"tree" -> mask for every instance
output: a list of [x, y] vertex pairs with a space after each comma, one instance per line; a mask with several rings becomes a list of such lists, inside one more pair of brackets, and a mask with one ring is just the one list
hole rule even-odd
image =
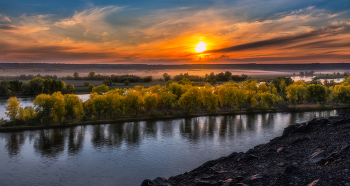
[[143, 100], [144, 104], [144, 108], [145, 107], [147, 111], [149, 111], [153, 108], [157, 107], [158, 103], [157, 96], [157, 94], [153, 93], [154, 94], [149, 94], [145, 96]]
[[163, 76], [165, 81], [169, 81], [171, 78], [170, 74], [169, 76], [168, 73], [164, 73]]
[[84, 112], [83, 107], [83, 103], [81, 99], [76, 95], [70, 94], [68, 94], [64, 96], [64, 100], [65, 110], [66, 111], [65, 115], [67, 119], [67, 120], [71, 121], [74, 119], [79, 119], [83, 117], [85, 113]]
[[10, 87], [11, 92], [17, 92], [17, 93], [21, 91], [22, 89], [23, 82], [22, 82], [18, 80], [12, 80], [14, 81], [9, 81]]
[[247, 98], [247, 95], [245, 94], [245, 90], [240, 88], [238, 89], [236, 89], [235, 94], [235, 101], [237, 106], [241, 111], [241, 109], [246, 102]]
[[135, 114], [135, 118], [137, 116], [139, 111], [142, 107], [142, 99], [141, 94], [135, 91], [131, 91], [127, 93], [127, 94], [124, 98], [125, 105], [126, 107], [126, 111], [130, 113], [131, 114]]
[[88, 78], [92, 80], [95, 78], [96, 74], [96, 72], [95, 71], [91, 71], [90, 73], [89, 71]]
[[327, 96], [327, 91], [325, 86], [318, 84], [310, 84], [312, 85], [308, 85], [307, 88], [308, 95], [307, 96], [307, 100], [311, 102], [316, 102], [322, 104], [322, 105], [325, 104], [326, 100], [328, 95]]
[[8, 80], [4, 80], [0, 82], [0, 96], [8, 96], [12, 94], [10, 93], [12, 93], [10, 89], [11, 89], [11, 86], [9, 81]]
[[74, 72], [73, 76], [75, 80], [76, 79], [79, 79], [79, 73], [78, 72]]
[[179, 101], [180, 105], [183, 106], [186, 112], [190, 112], [195, 111], [200, 109], [201, 105], [201, 94], [199, 89], [197, 88], [199, 87], [190, 87], [188, 91], [182, 95]]
[[50, 95], [46, 94], [41, 94], [36, 97], [36, 98], [33, 102], [34, 105], [39, 116], [40, 119], [41, 117], [42, 122], [46, 122], [46, 123], [48, 126], [51, 122], [53, 118], [52, 115], [53, 106], [53, 102]]
[[125, 80], [124, 83], [125, 86], [127, 86], [131, 83], [130, 82], [129, 80]]
[[51, 99], [53, 108], [52, 107], [53, 119], [56, 121], [62, 122], [62, 118], [63, 120], [66, 113], [64, 97], [61, 93], [62, 92], [56, 92], [51, 95]]
[[8, 103], [6, 107], [5, 105], [5, 108], [7, 112], [4, 113], [6, 114], [8, 118], [9, 117], [11, 121], [15, 121], [17, 118], [18, 113], [19, 111], [20, 105], [20, 101], [18, 101], [16, 97], [11, 97], [8, 99]]
[[94, 85], [90, 84], [89, 87], [89, 91], [92, 92], [92, 90], [96, 87]]
[[26, 121], [33, 119], [37, 116], [37, 112], [36, 114], [35, 110], [33, 106], [27, 106], [24, 108], [26, 112]]
[[270, 108], [274, 107], [275, 104], [277, 100], [277, 96], [268, 92], [263, 92], [265, 93], [259, 93], [260, 100], [260, 104], [262, 108]]
[[106, 98], [106, 95], [99, 95], [94, 97], [93, 96], [92, 103], [92, 109], [93, 113], [97, 115], [100, 120], [101, 116], [101, 115], [105, 113], [107, 108], [108, 108], [108, 102]]
[[218, 96], [213, 93], [213, 91], [212, 87], [207, 87], [209, 88], [202, 88], [201, 91], [201, 96], [200, 96], [203, 106], [210, 112], [216, 112], [218, 109]]
[[119, 94], [119, 90], [115, 90], [113, 91], [109, 91], [106, 96], [106, 97], [108, 104], [107, 114], [111, 115], [110, 116], [111, 119], [113, 115], [114, 117], [114, 118], [123, 114], [124, 114], [125, 110], [124, 97]]
[[104, 85], [102, 85], [92, 88], [92, 92], [95, 92], [101, 95], [102, 94], [108, 92], [109, 90], [108, 86]]
[[20, 107], [19, 106], [17, 119], [23, 121], [25, 121], [26, 117], [26, 112], [24, 108]]
[[169, 108], [174, 107], [174, 106], [176, 99], [177, 96], [169, 91], [164, 90], [164, 91], [161, 92], [161, 103], [164, 107]]
[[111, 86], [112, 85], [112, 81], [109, 79], [104, 79], [103, 82], [103, 84], [107, 86]]
[[[89, 87], [90, 85], [90, 83], [88, 82], [84, 82], [84, 86]], [[90, 90], [90, 92], [91, 92], [91, 91]]]

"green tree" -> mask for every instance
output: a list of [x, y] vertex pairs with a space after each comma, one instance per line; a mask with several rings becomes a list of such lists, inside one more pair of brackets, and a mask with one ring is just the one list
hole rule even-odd
[[[90, 83], [88, 82], [84, 82], [84, 86], [89, 87], [90, 85]], [[91, 92], [91, 91], [90, 90], [90, 92]]]
[[163, 76], [165, 81], [169, 81], [171, 78], [170, 74], [169, 76], [168, 73], [164, 73]]
[[4, 80], [0, 82], [0, 96], [8, 96], [12, 94], [10, 93], [12, 93], [10, 89], [11, 89], [11, 86], [9, 81], [8, 80]]
[[127, 86], [131, 83], [130, 82], [129, 80], [125, 80], [124, 83], [125, 86]]
[[104, 79], [103, 82], [103, 84], [107, 86], [111, 86], [112, 85], [112, 81], [109, 79]]
[[322, 104], [322, 105], [325, 104], [328, 95], [327, 94], [327, 88], [324, 86], [320, 84], [310, 84], [312, 85], [308, 85], [307, 88], [308, 95], [307, 96], [307, 100], [311, 102], [314, 102]]
[[90, 84], [89, 87], [89, 91], [92, 92], [92, 90], [96, 87], [94, 85]]
[[89, 71], [88, 78], [92, 80], [95, 79], [96, 75], [96, 72], [95, 71], [91, 71], [90, 73]]
[[99, 85], [101, 86], [98, 86], [92, 89], [92, 92], [95, 92], [101, 95], [102, 94], [108, 92], [109, 90], [108, 86], [104, 85]]
[[73, 76], [75, 80], [76, 79], [79, 79], [79, 73], [78, 72], [74, 72]]

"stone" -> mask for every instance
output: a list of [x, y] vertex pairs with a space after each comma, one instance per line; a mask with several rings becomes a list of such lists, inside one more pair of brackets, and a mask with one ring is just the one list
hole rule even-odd
[[141, 186], [158, 186], [158, 184], [152, 180], [148, 179], [146, 179], [142, 182]]
[[345, 145], [347, 146], [343, 146], [339, 152], [339, 154], [344, 155], [348, 154], [350, 147], [350, 145]]
[[167, 183], [167, 179], [166, 179], [162, 177], [158, 177], [154, 179], [155, 180], [152, 180], [158, 184], [163, 184]]
[[286, 163], [282, 162], [281, 162], [277, 164], [277, 166], [282, 167], [286, 165]]
[[323, 163], [321, 162], [325, 163], [324, 160], [325, 162], [325, 157], [324, 152], [326, 151], [322, 150], [318, 150], [320, 151], [315, 152], [310, 156], [309, 161], [311, 163]]
[[284, 174], [289, 174], [294, 172], [297, 171], [297, 167], [294, 165], [288, 165], [285, 169], [283, 173]]
[[264, 180], [266, 177], [267, 179], [267, 176], [262, 174], [255, 174], [257, 175], [253, 175], [249, 177], [246, 181], [247, 184], [249, 185], [258, 184]]
[[317, 183], [319, 183], [319, 179], [315, 180], [306, 186], [314, 186], [321, 185]]
[[287, 149], [285, 147], [281, 147], [278, 149], [277, 150], [278, 153], [283, 152]]

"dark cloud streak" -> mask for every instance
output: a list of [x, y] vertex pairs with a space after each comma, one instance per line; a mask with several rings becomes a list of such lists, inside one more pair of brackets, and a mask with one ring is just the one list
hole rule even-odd
[[340, 31], [338, 30], [343, 30], [349, 28], [349, 25], [343, 25], [341, 26], [333, 26], [320, 29], [305, 33], [294, 35], [287, 36], [259, 41], [243, 44], [225, 48], [214, 50], [208, 50], [206, 53], [230, 52], [248, 50], [265, 47], [272, 47], [279, 46], [279, 47], [311, 39], [321, 36], [330, 35], [335, 35]]

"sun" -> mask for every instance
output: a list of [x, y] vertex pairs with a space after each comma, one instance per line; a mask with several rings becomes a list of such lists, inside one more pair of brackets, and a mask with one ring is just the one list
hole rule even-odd
[[194, 46], [196, 46], [195, 51], [199, 53], [205, 51], [206, 49], [206, 45], [208, 45], [203, 42], [200, 42], [196, 45]]

